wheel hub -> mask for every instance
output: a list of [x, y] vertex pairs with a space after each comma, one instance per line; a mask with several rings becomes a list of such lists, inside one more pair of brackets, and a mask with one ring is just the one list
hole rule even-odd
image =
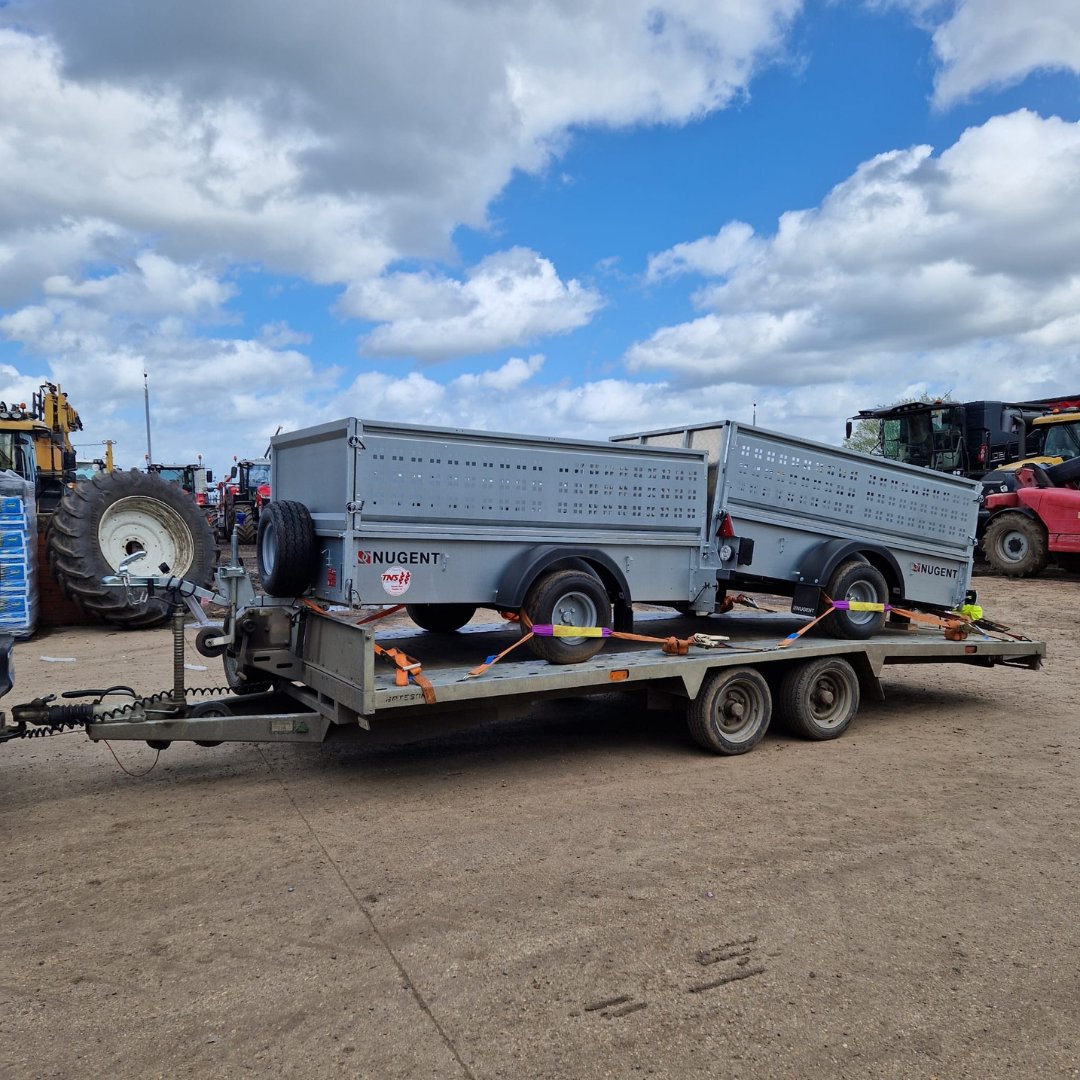
[[138, 550], [146, 553], [145, 565], [148, 573], [164, 563], [175, 576], [183, 576], [194, 560], [194, 550], [189, 529], [178, 513], [162, 502], [142, 496], [131, 496], [116, 501], [102, 512], [98, 528], [98, 540], [102, 555], [114, 570], [118, 569], [122, 559]]
[[1006, 537], [1003, 547], [1007, 555], [1011, 558], [1017, 560], [1023, 559], [1027, 553], [1028, 545], [1025, 537], [1018, 533], [1011, 533]]

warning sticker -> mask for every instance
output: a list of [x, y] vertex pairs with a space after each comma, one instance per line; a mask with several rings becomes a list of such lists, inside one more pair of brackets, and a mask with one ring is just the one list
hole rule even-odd
[[408, 591], [411, 581], [411, 572], [401, 566], [394, 566], [380, 574], [383, 589], [388, 595], [396, 597], [402, 595]]

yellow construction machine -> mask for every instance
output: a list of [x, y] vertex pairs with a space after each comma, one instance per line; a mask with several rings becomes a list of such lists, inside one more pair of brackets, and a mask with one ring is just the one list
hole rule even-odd
[[36, 505], [39, 515], [51, 513], [58, 505], [68, 484], [76, 481], [76, 456], [69, 433], [82, 430], [82, 421], [58, 385], [46, 382], [33, 396], [30, 409], [25, 403], [11, 404], [0, 401], [0, 469], [13, 471], [34, 484]]

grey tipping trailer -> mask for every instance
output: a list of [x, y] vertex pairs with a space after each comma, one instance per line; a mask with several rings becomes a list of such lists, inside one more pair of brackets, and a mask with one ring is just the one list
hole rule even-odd
[[[974, 481], [737, 424], [733, 421], [641, 433], [601, 442], [391, 424], [351, 418], [273, 437], [273, 505], [257, 544], [266, 590], [280, 597], [306, 591], [331, 604], [404, 603], [417, 625], [436, 632], [457, 629], [480, 607], [524, 613], [535, 623], [630, 630], [634, 602], [662, 603], [703, 614], [719, 610], [729, 588], [753, 589], [791, 596], [796, 614], [819, 614], [834, 600], [950, 609], [963, 602], [970, 580], [979, 493]], [[833, 610], [822, 627], [837, 637], [866, 638], [884, 625], [883, 610]], [[601, 643], [584, 636], [532, 640], [540, 655], [555, 662], [577, 662], [595, 654]]]

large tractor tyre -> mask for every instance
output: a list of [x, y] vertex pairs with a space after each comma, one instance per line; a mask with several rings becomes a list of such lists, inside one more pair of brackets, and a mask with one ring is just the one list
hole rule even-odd
[[314, 526], [310, 513], [304, 504], [289, 499], [268, 504], [260, 516], [256, 541], [256, 557], [262, 587], [266, 593], [272, 596], [292, 598], [304, 594], [314, 582], [317, 552]]
[[1009, 577], [1020, 578], [1038, 575], [1047, 566], [1048, 556], [1046, 531], [1041, 523], [1021, 513], [1004, 513], [992, 519], [987, 526], [983, 539], [983, 551], [987, 562], [997, 571]]
[[[889, 599], [888, 585], [882, 573], [863, 558], [859, 557], [841, 564], [834, 572], [825, 588], [825, 592], [831, 600], [886, 606]], [[851, 640], [864, 640], [883, 629], [887, 613], [883, 610], [858, 610], [836, 609], [819, 623], [822, 634], [835, 638]], [[823, 601], [823, 610], [828, 610]]]
[[476, 611], [476, 606], [464, 604], [407, 604], [406, 612], [415, 624], [428, 632], [437, 633], [448, 633], [456, 631], [468, 623]]
[[156, 594], [135, 605], [129, 602], [122, 587], [102, 585], [103, 577], [115, 574], [123, 558], [142, 550], [146, 556], [131, 567], [134, 576], [150, 576], [165, 572], [203, 586], [211, 581], [218, 550], [201, 508], [175, 485], [136, 470], [98, 474], [67, 489], [48, 526], [46, 545], [47, 559], [65, 594], [89, 613], [106, 622], [129, 629], [152, 627], [168, 620], [169, 598]]
[[768, 683], [760, 672], [752, 668], [720, 668], [707, 676], [696, 698], [689, 703], [687, 717], [690, 734], [701, 747], [718, 754], [735, 755], [747, 752], [759, 743], [769, 727], [772, 713], [772, 697]]
[[837, 738], [847, 729], [858, 710], [860, 699], [860, 686], [855, 670], [847, 660], [839, 657], [822, 657], [792, 666], [785, 671], [780, 681], [777, 696], [778, 713], [786, 727], [806, 738], [819, 741]]
[[[592, 573], [574, 569], [563, 569], [544, 573], [530, 588], [525, 599], [524, 610], [528, 620], [522, 620], [522, 634], [528, 633], [531, 625], [546, 624], [595, 630], [612, 627], [612, 604], [602, 582]], [[592, 634], [547, 637], [535, 634], [528, 643], [536, 655], [552, 664], [564, 665], [582, 662], [591, 658], [603, 647], [604, 639], [597, 631]]]
[[240, 523], [235, 527], [238, 534], [238, 542], [242, 545], [251, 545], [257, 542], [257, 523], [247, 518], [244, 522]]

